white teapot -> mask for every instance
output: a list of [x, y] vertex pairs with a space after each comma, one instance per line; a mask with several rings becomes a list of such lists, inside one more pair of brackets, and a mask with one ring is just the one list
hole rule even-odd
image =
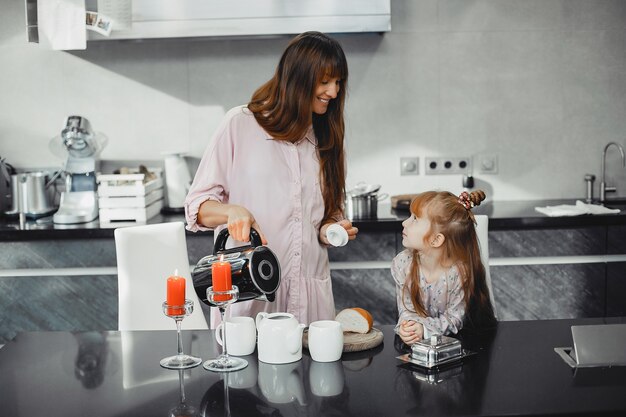
[[258, 336], [258, 359], [264, 363], [281, 364], [294, 362], [302, 359], [302, 336], [305, 325], [298, 322], [292, 314], [283, 312], [269, 313], [261, 312], [256, 315], [256, 324]]

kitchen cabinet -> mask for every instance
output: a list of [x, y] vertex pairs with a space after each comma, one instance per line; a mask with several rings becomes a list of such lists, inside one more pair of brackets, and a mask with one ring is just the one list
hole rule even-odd
[[[619, 246], [616, 236], [623, 232], [624, 226], [592, 226], [555, 229], [489, 231], [492, 282], [500, 320], [519, 320], [596, 317], [622, 315], [626, 312], [626, 269], [624, 263], [600, 261], [603, 255], [626, 253], [626, 248]], [[497, 265], [504, 259], [513, 260], [520, 265]]]
[[[533, 207], [568, 203], [568, 201], [489, 202], [477, 208], [477, 213], [490, 215], [489, 238], [491, 274], [499, 320], [599, 317], [626, 315], [626, 211], [616, 215], [551, 218], [536, 213]], [[61, 228], [32, 224], [25, 228], [19, 228], [12, 219], [0, 219], [0, 337], [1, 345], [21, 331], [45, 330], [117, 329], [117, 290], [115, 244], [112, 229], [93, 225], [89, 227]], [[401, 221], [407, 217], [407, 212], [396, 213], [381, 204], [378, 209], [379, 219], [357, 221], [360, 232], [358, 239], [341, 248], [328, 248], [336, 309], [359, 306], [371, 311], [377, 324], [394, 324], [396, 319], [395, 288], [389, 269], [392, 258], [401, 250]], [[187, 238], [189, 262], [193, 267], [203, 256], [213, 253], [213, 237], [211, 233], [188, 233]], [[157, 216], [148, 223], [182, 221], [182, 216]]]
[[[607, 295], [606, 316], [626, 316], [626, 262], [616, 262], [607, 265]], [[612, 226], [608, 228], [607, 245], [607, 252], [612, 255], [626, 254], [626, 226]]]
[[[116, 330], [118, 325], [117, 279], [115, 245], [114, 239], [76, 239], [0, 242], [0, 263], [3, 267], [4, 276], [0, 277], [0, 345], [10, 340], [20, 331], [57, 330], [74, 331], [100, 329], [105, 330]], [[187, 235], [187, 241], [190, 265], [195, 265], [200, 258], [213, 252], [213, 234]]]

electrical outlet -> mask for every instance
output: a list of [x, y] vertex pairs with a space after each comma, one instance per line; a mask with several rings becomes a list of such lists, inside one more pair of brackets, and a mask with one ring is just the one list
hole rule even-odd
[[401, 175], [419, 175], [419, 157], [400, 157], [400, 165]]
[[467, 157], [425, 157], [425, 169], [426, 175], [463, 174], [467, 175], [471, 173], [471, 158]]
[[478, 171], [482, 174], [498, 174], [498, 159], [497, 154], [481, 154], [476, 157], [477, 159]]

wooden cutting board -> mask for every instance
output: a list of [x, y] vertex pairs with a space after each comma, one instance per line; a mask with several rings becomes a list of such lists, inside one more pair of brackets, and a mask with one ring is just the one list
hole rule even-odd
[[[365, 334], [350, 332], [344, 332], [344, 341], [343, 352], [357, 352], [370, 349], [380, 345], [383, 340], [383, 333], [379, 329], [374, 328]], [[308, 348], [308, 328], [303, 335], [303, 347]]]

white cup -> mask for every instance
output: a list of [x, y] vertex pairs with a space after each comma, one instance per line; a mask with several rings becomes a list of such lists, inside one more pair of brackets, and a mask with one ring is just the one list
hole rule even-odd
[[256, 327], [255, 320], [250, 317], [240, 316], [242, 317], [230, 317], [225, 319], [225, 322], [220, 323], [216, 329], [216, 337], [218, 344], [223, 345], [222, 334], [224, 326], [226, 326], [226, 331], [227, 353], [236, 356], [243, 356], [253, 354], [256, 344]]
[[338, 361], [326, 363], [312, 361], [309, 371], [309, 380], [312, 394], [320, 397], [335, 396], [342, 393], [344, 385], [344, 373], [342, 363]]
[[308, 345], [311, 356], [314, 361], [323, 362], [332, 362], [340, 359], [343, 351], [343, 332], [341, 324], [337, 321], [331, 320], [323, 320], [313, 322], [309, 325], [308, 336]]
[[349, 237], [347, 231], [344, 227], [336, 223], [329, 226], [326, 230], [326, 236], [330, 244], [336, 247], [344, 246], [348, 243]]

